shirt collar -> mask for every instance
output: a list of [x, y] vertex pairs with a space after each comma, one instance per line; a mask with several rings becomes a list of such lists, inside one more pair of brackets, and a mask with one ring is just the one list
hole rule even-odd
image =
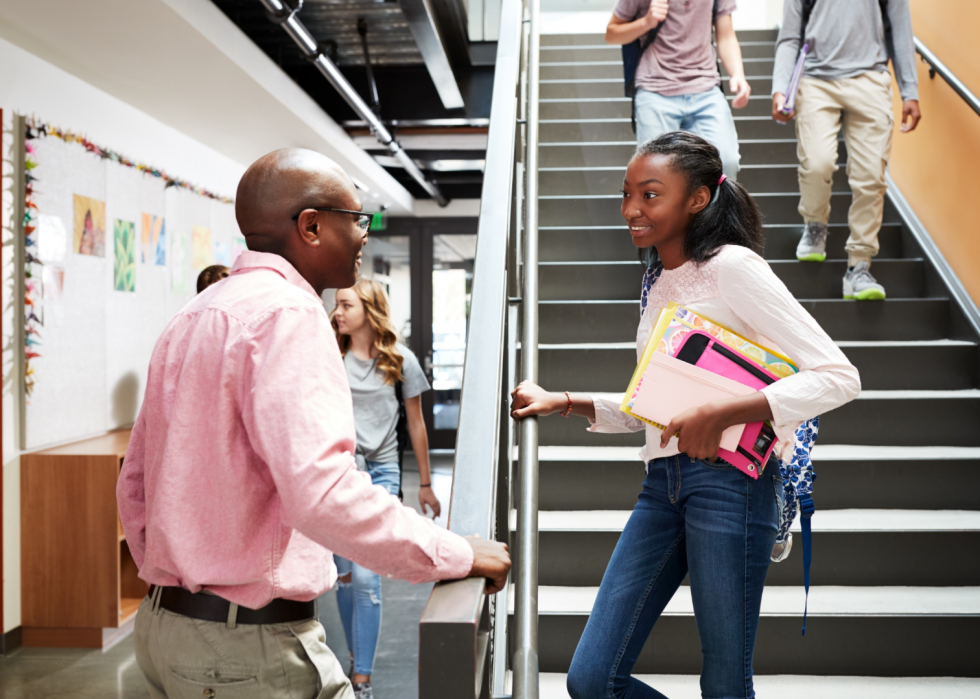
[[276, 254], [246, 250], [239, 255], [230, 272], [231, 275], [241, 274], [256, 269], [267, 269], [275, 272], [284, 278], [289, 283], [317, 296], [313, 288], [285, 258]]

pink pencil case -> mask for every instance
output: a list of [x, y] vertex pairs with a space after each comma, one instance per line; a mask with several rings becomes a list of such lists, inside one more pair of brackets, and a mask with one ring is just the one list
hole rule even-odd
[[[693, 330], [688, 333], [675, 353], [675, 358], [754, 389], [759, 390], [777, 381], [778, 377], [754, 363], [707, 333], [699, 330]], [[776, 443], [775, 431], [768, 422], [747, 423], [735, 451], [719, 449], [719, 457], [755, 480], [762, 473]]]

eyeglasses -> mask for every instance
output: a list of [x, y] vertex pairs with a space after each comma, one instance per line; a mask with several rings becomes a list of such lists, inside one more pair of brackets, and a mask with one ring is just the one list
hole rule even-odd
[[[310, 209], [323, 212], [333, 212], [350, 214], [357, 217], [357, 225], [362, 231], [366, 232], [369, 230], [374, 214], [370, 212], [348, 210], [336, 208], [318, 207], [305, 207], [303, 211]], [[297, 220], [302, 211], [291, 216], [291, 220]]]

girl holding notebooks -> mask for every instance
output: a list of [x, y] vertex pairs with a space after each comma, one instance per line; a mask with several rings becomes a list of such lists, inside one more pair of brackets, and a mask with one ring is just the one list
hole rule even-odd
[[800, 371], [751, 394], [710, 403], [678, 414], [664, 432], [620, 411], [621, 396], [554, 393], [525, 382], [513, 391], [512, 417], [558, 413], [588, 417], [591, 431], [612, 433], [646, 430], [646, 443], [640, 454], [647, 467], [642, 491], [610, 561], [568, 675], [568, 690], [573, 699], [664, 697], [660, 693], [629, 675], [654, 625], [686, 575], [690, 575], [691, 594], [703, 655], [701, 686], [703, 698], [753, 697], [752, 660], [763, 588], [776, 536], [781, 479], [779, 466], [771, 462], [757, 480], [716, 459], [723, 431], [734, 425], [770, 420], [778, 439], [774, 455], [788, 461], [798, 426], [855, 398], [861, 389], [857, 370], [761, 258], [763, 235], [759, 211], [747, 191], [724, 175], [717, 149], [696, 135], [673, 131], [641, 144], [629, 164], [623, 184], [622, 214], [648, 268], [643, 281], [636, 352], [642, 353], [662, 308], [674, 301], [760, 345], [776, 346], [798, 364]]

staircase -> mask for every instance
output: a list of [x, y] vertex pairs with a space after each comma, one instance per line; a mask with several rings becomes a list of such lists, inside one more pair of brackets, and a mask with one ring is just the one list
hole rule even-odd
[[[841, 140], [827, 262], [801, 264], [794, 259], [800, 228], [794, 127], [774, 124], [768, 114], [775, 31], [740, 32], [747, 73], [755, 95], [746, 109], [735, 112], [743, 166], [738, 179], [754, 195], [765, 218], [766, 258], [782, 280], [860, 369], [864, 390], [858, 400], [823, 417], [817, 450], [812, 582], [807, 637], [800, 637], [803, 597], [801, 552], [770, 568], [754, 660], [759, 696], [828, 697], [977, 697], [980, 667], [980, 399], [978, 340], [890, 200], [886, 205], [880, 253], [872, 268], [890, 296], [883, 304], [841, 300], [850, 195], [844, 171], [846, 152]], [[542, 36], [540, 106], [540, 383], [554, 390], [620, 393], [628, 383], [634, 366], [642, 268], [620, 216], [619, 185], [636, 141], [630, 127], [630, 102], [623, 98], [619, 47], [606, 46], [601, 35]], [[644, 468], [636, 456], [644, 435], [589, 435], [582, 420], [553, 417], [541, 420], [539, 602], [541, 691], [543, 697], [565, 697], [564, 678], [609, 558], [640, 489]], [[633, 672], [672, 697], [699, 697], [700, 647], [688, 592], [682, 587], [657, 625]]]

